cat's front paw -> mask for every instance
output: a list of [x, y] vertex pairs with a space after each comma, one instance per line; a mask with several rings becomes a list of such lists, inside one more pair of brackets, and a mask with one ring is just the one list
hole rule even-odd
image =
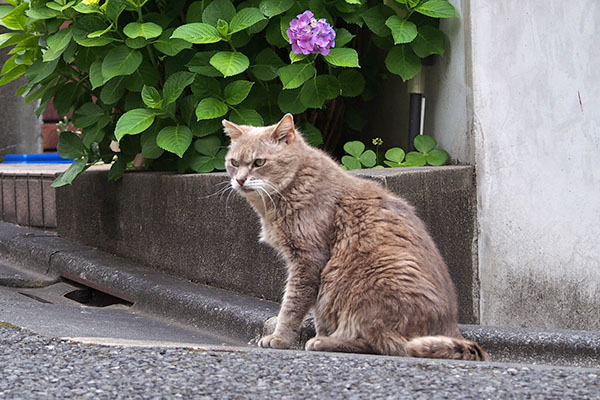
[[324, 350], [323, 345], [323, 339], [322, 341], [320, 337], [313, 337], [306, 342], [305, 346], [305, 350], [310, 351], [322, 351]]
[[258, 347], [266, 348], [287, 349], [291, 347], [291, 341], [284, 338], [284, 337], [277, 335], [273, 334], [262, 337], [258, 343]]

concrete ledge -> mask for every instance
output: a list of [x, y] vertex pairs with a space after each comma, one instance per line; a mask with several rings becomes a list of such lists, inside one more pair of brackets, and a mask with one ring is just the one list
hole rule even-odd
[[19, 164], [0, 164], [0, 220], [25, 226], [44, 228], [56, 228], [56, 216], [55, 189], [50, 186], [58, 174], [66, 169], [70, 165], [62, 165], [40, 164], [35, 165]]
[[[88, 247], [75, 244], [43, 231], [0, 223], [0, 259], [20, 259], [23, 267], [52, 276], [62, 276], [125, 299], [133, 303], [137, 312], [144, 312], [235, 339], [242, 343], [254, 343], [256, 339], [273, 328], [273, 317], [278, 313], [279, 304], [197, 284], [136, 265], [125, 260]], [[465, 336], [479, 342], [490, 354], [492, 361], [511, 362], [524, 362], [530, 364], [548, 364], [597, 368], [600, 363], [600, 333], [562, 330], [541, 330], [465, 325], [460, 325], [461, 330]], [[299, 347], [314, 334], [311, 322], [307, 321], [298, 342]]]
[[[120, 182], [108, 182], [106, 170], [88, 170], [71, 185], [56, 190], [57, 229], [61, 237], [119, 255], [158, 271], [201, 283], [272, 301], [280, 301], [285, 277], [282, 263], [270, 248], [257, 242], [259, 227], [258, 218], [243, 199], [236, 195], [218, 194], [229, 179], [224, 173], [183, 175], [145, 172], [127, 173]], [[365, 170], [354, 172], [358, 175], [377, 180], [415, 205], [420, 215], [425, 221], [448, 264], [457, 289], [461, 323], [477, 323], [478, 307], [477, 277], [473, 258], [475, 198], [473, 168], [469, 166], [448, 166], [448, 167]]]

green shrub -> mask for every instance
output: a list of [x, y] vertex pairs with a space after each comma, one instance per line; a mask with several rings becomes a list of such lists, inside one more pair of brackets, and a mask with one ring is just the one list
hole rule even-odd
[[[259, 125], [275, 123], [285, 111], [294, 113], [312, 145], [320, 145], [330, 137], [362, 128], [365, 122], [360, 110], [360, 102], [374, 99], [383, 73], [391, 72], [407, 80], [415, 76], [421, 67], [421, 58], [445, 52], [445, 36], [438, 28], [439, 18], [456, 17], [456, 10], [447, 0], [297, 0], [250, 0], [233, 3], [229, 0], [184, 1], [180, 0], [8, 0], [8, 4], [0, 6], [0, 24], [12, 31], [0, 35], [0, 47], [12, 46], [11, 57], [2, 68], [0, 86], [24, 74], [29, 82], [16, 92], [29, 102], [39, 100], [38, 115], [44, 110], [52, 98], [60, 117], [72, 112], [72, 122], [81, 133], [61, 132], [58, 153], [77, 160], [53, 185], [69, 184], [89, 166], [98, 162], [113, 163], [109, 177], [116, 180], [134, 163], [148, 168], [203, 172], [222, 170], [226, 141], [221, 131], [221, 119], [226, 118], [239, 124]], [[325, 18], [336, 30], [335, 47], [327, 54], [295, 54], [291, 49], [286, 32], [292, 19], [309, 8], [317, 18]], [[383, 63], [378, 54], [386, 56]]]

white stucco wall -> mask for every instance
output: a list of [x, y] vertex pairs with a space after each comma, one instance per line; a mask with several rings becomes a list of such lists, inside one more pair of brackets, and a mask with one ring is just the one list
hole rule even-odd
[[466, 136], [474, 140], [474, 157], [477, 173], [478, 196], [480, 304], [482, 324], [600, 330], [600, 45], [600, 0], [568, 2], [561, 0], [512, 1], [474, 0], [468, 3], [469, 13], [463, 16], [467, 26], [466, 81], [470, 86], [470, 131]]

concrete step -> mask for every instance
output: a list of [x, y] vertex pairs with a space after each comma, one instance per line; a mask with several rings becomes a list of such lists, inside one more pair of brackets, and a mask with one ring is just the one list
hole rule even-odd
[[[92, 248], [73, 243], [59, 237], [53, 233], [0, 222], [0, 256], [19, 268], [50, 276], [61, 276], [133, 303], [138, 310], [169, 321], [174, 321], [216, 336], [226, 336], [245, 343], [255, 343], [260, 336], [272, 330], [273, 320], [279, 309], [279, 304], [196, 283], [142, 266]], [[462, 324], [460, 328], [465, 337], [478, 341], [490, 354], [492, 361], [535, 364], [548, 364], [597, 368], [600, 363], [600, 332], [525, 329], [506, 327], [494, 327]], [[308, 319], [298, 340], [297, 346], [301, 348], [304, 342], [315, 333]]]

